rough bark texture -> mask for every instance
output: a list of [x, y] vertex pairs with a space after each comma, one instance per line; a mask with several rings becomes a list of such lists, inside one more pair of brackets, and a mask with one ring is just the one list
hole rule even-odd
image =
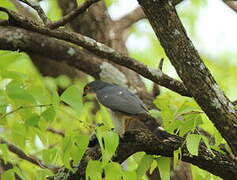
[[158, 0], [154, 1], [150, 0], [139, 0], [139, 2], [143, 8], [145, 13], [151, 24], [159, 40], [176, 71], [196, 101], [214, 124], [230, 146], [234, 154], [237, 155], [237, 114], [232, 103], [230, 101], [219, 87], [200, 57], [197, 51], [188, 37], [184, 28], [178, 16], [174, 6], [167, 0]]

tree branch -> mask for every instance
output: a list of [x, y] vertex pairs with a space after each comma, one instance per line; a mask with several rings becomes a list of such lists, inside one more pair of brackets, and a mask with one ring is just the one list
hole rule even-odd
[[49, 24], [50, 22], [50, 21], [39, 4], [38, 2], [30, 0], [17, 0], [20, 1], [26, 4], [31, 7], [35, 10], [36, 10], [37, 13], [45, 25]]
[[236, 157], [237, 155], [237, 114], [233, 105], [216, 83], [216, 82], [205, 65], [202, 61], [197, 51], [188, 37], [184, 28], [179, 18], [173, 5], [167, 0], [159, 0], [155, 1], [149, 0], [138, 0], [142, 7], [164, 49], [171, 62], [190, 93], [209, 118], [214, 124], [221, 134], [229, 144]]
[[[118, 33], [122, 33], [130, 27], [135, 23], [141, 20], [146, 18], [146, 16], [143, 11], [141, 7], [138, 7], [131, 12], [126, 15], [125, 15], [113, 23], [115, 23], [115, 34]], [[183, 1], [184, 0], [174, 0], [171, 2], [173, 2], [175, 6], [176, 5]]]
[[[120, 163], [124, 162], [128, 157], [137, 152], [143, 151], [148, 154], [165, 156], [172, 157], [175, 150], [182, 146], [181, 160], [190, 163], [210, 172], [215, 175], [223, 178], [224, 179], [230, 179], [237, 176], [237, 163], [233, 159], [218, 152], [213, 149], [214, 157], [212, 154], [204, 145], [200, 144], [199, 148], [199, 152], [198, 156], [194, 156], [189, 153], [186, 148], [183, 144], [184, 140], [183, 138], [172, 135], [176, 140], [175, 141], [167, 139], [158, 139], [152, 134], [146, 130], [133, 130], [125, 133], [124, 137], [120, 141], [119, 146], [117, 150], [116, 155], [112, 160]], [[67, 180], [75, 180], [79, 177], [84, 178], [86, 170], [87, 164], [90, 159], [97, 160], [101, 157], [100, 147], [97, 144], [95, 147], [88, 149], [80, 163], [80, 164], [76, 173], [71, 173]]]
[[115, 24], [115, 33], [122, 33], [135, 23], [139, 21], [140, 20], [144, 19], [146, 17], [142, 9], [140, 8], [142, 7], [137, 7], [136, 9], [124, 16], [118, 20], [114, 22]]
[[18, 14], [10, 10], [0, 7], [0, 11], [6, 12], [10, 17], [9, 21], [11, 25], [17, 26], [29, 30], [60, 39], [69, 42], [73, 43], [82, 47], [102, 58], [105, 58], [115, 63], [126, 67], [133, 70], [139, 74], [157, 83], [182, 95], [186, 96], [190, 96], [182, 82], [174, 79], [168, 76], [158, 69], [150, 68], [132, 58], [119, 53], [113, 49], [88, 37], [84, 36], [80, 34], [63, 30], [51, 30], [24, 18]]
[[53, 128], [50, 127], [46, 129], [48, 131], [54, 134], [56, 134], [62, 137], [65, 137], [65, 133], [59, 130], [57, 130]]
[[222, 1], [234, 11], [237, 12], [237, 2], [233, 0], [224, 0]]
[[47, 25], [51, 29], [57, 29], [57, 28], [66, 24], [71, 21], [79, 15], [86, 11], [91, 5], [101, 0], [88, 0], [86, 1], [68, 14], [64, 16], [59, 20], [55, 22], [53, 22]]
[[46, 168], [54, 172], [56, 172], [59, 168], [57, 167], [50, 166], [52, 167], [50, 167], [44, 164], [41, 160], [36, 158], [37, 157], [31, 156], [29, 156], [26, 154], [20, 149], [12, 144], [8, 142], [2, 138], [0, 138], [0, 144], [6, 144], [8, 147], [9, 151], [10, 151], [15, 154], [22, 159], [23, 159], [42, 168]]

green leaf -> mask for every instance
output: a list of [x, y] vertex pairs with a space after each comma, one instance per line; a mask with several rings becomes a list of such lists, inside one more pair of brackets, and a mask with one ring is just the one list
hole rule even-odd
[[185, 115], [184, 118], [185, 119], [180, 128], [180, 136], [182, 136], [188, 132], [189, 132], [195, 129], [197, 125], [203, 124], [202, 123], [202, 118], [200, 114], [188, 114], [190, 115]]
[[18, 81], [26, 80], [27, 79], [27, 75], [19, 72], [13, 71], [3, 71], [2, 70], [1, 75], [3, 78], [8, 78]]
[[70, 154], [73, 143], [73, 138], [71, 136], [67, 136], [63, 139], [61, 151], [62, 153], [62, 160], [66, 168], [67, 168], [73, 171], [73, 170], [70, 163], [71, 159], [71, 155]]
[[198, 155], [198, 151], [199, 145], [201, 139], [201, 135], [195, 134], [189, 134], [186, 138], [186, 145], [188, 150], [191, 154], [196, 156]]
[[1, 180], [15, 180], [14, 169], [10, 169], [6, 171], [1, 175]]
[[178, 162], [180, 159], [182, 155], [181, 152], [181, 148], [178, 148], [178, 149], [174, 151], [174, 157], [173, 155], [174, 159], [173, 157], [173, 162], [174, 170], [178, 164]]
[[123, 179], [126, 180], [136, 180], [137, 179], [137, 175], [136, 171], [123, 171]]
[[51, 106], [42, 113], [41, 114], [41, 115], [46, 121], [51, 123], [52, 122], [53, 122], [56, 116], [56, 114], [55, 110], [53, 106]]
[[74, 140], [75, 140], [75, 143], [74, 143], [77, 148], [76, 149], [72, 155], [73, 161], [74, 159], [74, 164], [77, 165], [78, 165], [86, 150], [89, 143], [89, 136], [81, 135], [80, 136], [76, 136]]
[[65, 89], [71, 84], [71, 80], [68, 76], [64, 75], [61, 75], [57, 77], [56, 80], [57, 85], [62, 88]]
[[86, 170], [86, 180], [102, 180], [101, 174], [102, 172], [101, 162], [99, 161], [93, 160], [89, 160]]
[[145, 154], [142, 158], [137, 169], [137, 176], [138, 178], [142, 178], [148, 170], [150, 167], [152, 163], [154, 158], [150, 155]]
[[24, 87], [22, 83], [14, 81], [10, 83], [9, 83], [6, 88], [7, 95], [12, 99], [18, 102], [23, 103], [27, 103], [25, 102], [35, 104], [36, 102], [32, 95], [23, 88]]
[[43, 160], [46, 164], [53, 164], [54, 161], [57, 155], [58, 149], [57, 148], [53, 148], [51, 149], [47, 149], [43, 150], [42, 154]]
[[106, 131], [104, 132], [97, 132], [97, 137], [101, 147], [102, 151], [102, 167], [104, 167], [109, 161], [112, 157], [114, 155], [119, 143], [119, 139], [118, 135], [114, 132], [110, 131]]
[[2, 152], [2, 156], [1, 156], [6, 164], [7, 161], [8, 163], [9, 158], [9, 154], [8, 147], [6, 144], [0, 144], [0, 151]]
[[4, 125], [6, 122], [6, 118], [4, 117], [5, 118], [1, 117], [5, 114], [6, 114], [8, 103], [6, 95], [4, 90], [0, 90], [0, 124]]
[[76, 111], [80, 111], [82, 108], [82, 92], [74, 85], [72, 86], [71, 86], [64, 91], [60, 98], [63, 101], [73, 107]]
[[20, 147], [24, 148], [27, 135], [26, 131], [26, 127], [24, 125], [17, 122], [15, 122], [12, 127], [12, 134], [13, 140], [15, 144], [20, 146]]
[[52, 103], [54, 107], [57, 107], [59, 105], [60, 101], [60, 99], [58, 93], [56, 89], [52, 90]]
[[104, 170], [105, 168], [105, 180], [121, 180], [122, 172], [121, 166], [117, 163], [113, 162], [109, 163], [105, 166]]
[[31, 117], [28, 118], [25, 122], [28, 126], [37, 127], [39, 126], [40, 116], [37, 114], [36, 113], [32, 113]]
[[14, 62], [18, 60], [18, 58], [21, 54], [18, 52], [7, 52], [9, 53], [0, 54], [0, 69], [3, 69], [7, 67]]
[[156, 161], [157, 161], [157, 164], [159, 169], [161, 180], [169, 180], [170, 178], [170, 158], [168, 157], [158, 157]]

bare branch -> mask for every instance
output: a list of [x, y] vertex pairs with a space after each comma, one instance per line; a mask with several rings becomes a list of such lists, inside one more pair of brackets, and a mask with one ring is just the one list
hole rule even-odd
[[12, 25], [22, 27], [22, 28], [37, 32], [69, 42], [73, 43], [77, 45], [81, 46], [99, 57], [107, 59], [115, 63], [126, 67], [133, 70], [139, 74], [151, 80], [156, 83], [157, 83], [182, 95], [187, 96], [191, 96], [183, 84], [183, 83], [168, 76], [158, 69], [150, 68], [146, 65], [141, 63], [130, 57], [124, 55], [109, 47], [90, 38], [77, 33], [71, 32], [64, 30], [51, 30], [45, 27], [39, 25], [24, 18], [18, 14], [10, 10], [0, 7], [0, 11], [8, 13], [10, 18], [9, 20]]
[[34, 164], [42, 168], [45, 168], [50, 170], [54, 172], [56, 172], [59, 168], [60, 167], [55, 167], [51, 166], [51, 167], [46, 165], [39, 159], [33, 156], [30, 156], [26, 154], [19, 148], [8, 142], [2, 138], [0, 138], [0, 144], [6, 144], [8, 147], [9, 151], [10, 151], [15, 154], [22, 159], [23, 159], [32, 163], [33, 164]]
[[159, 69], [162, 71], [163, 66], [164, 58], [162, 58], [159, 63]]
[[2, 115], [1, 117], [0, 115], [0, 119], [2, 119], [6, 117], [6, 116], [10, 116], [9, 115], [14, 113], [18, 111], [23, 109], [34, 108], [40, 108], [45, 107], [52, 106], [52, 104], [44, 104], [40, 105], [35, 105], [25, 106], [21, 106], [7, 113]]
[[91, 5], [101, 0], [88, 0], [86, 1], [68, 14], [64, 16], [59, 20], [55, 22], [50, 23], [48, 26], [50, 29], [56, 29], [61, 26], [62, 26], [71, 21], [79, 15], [86, 11]]
[[37, 1], [27, 0], [17, 0], [20, 1], [26, 4], [35, 10], [36, 10], [36, 11], [41, 19], [45, 25], [49, 24], [50, 22], [50, 21], [41, 7]]
[[47, 131], [52, 132], [50, 133], [56, 134], [62, 137], [66, 137], [65, 136], [64, 132], [63, 132], [59, 130], [57, 130], [53, 128], [49, 127], [48, 129], [47, 127]]
[[126, 30], [130, 27], [135, 23], [139, 21], [140, 20], [144, 19], [146, 17], [141, 7], [137, 7], [136, 9], [119, 19], [120, 20], [115, 21], [115, 32], [118, 33], [124, 33], [122, 32]]
[[237, 2], [233, 0], [224, 0], [222, 1], [234, 11], [237, 12]]

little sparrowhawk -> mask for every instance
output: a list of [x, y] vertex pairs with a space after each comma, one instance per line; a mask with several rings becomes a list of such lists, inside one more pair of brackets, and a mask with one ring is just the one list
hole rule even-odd
[[157, 135], [161, 135], [163, 136], [165, 132], [161, 130], [160, 126], [157, 123], [155, 119], [150, 115], [149, 114], [148, 110], [143, 102], [135, 95], [131, 93], [128, 89], [112, 84], [100, 80], [96, 80], [87, 84], [84, 88], [84, 91], [83, 96], [86, 96], [87, 94], [94, 93], [101, 104], [108, 108], [118, 117], [118, 115], [121, 117], [115, 119], [114, 122], [115, 130], [121, 137], [125, 131], [125, 123], [122, 117], [122, 116], [126, 115], [127, 116], [136, 116], [140, 119], [139, 120], [143, 122], [145, 126]]

